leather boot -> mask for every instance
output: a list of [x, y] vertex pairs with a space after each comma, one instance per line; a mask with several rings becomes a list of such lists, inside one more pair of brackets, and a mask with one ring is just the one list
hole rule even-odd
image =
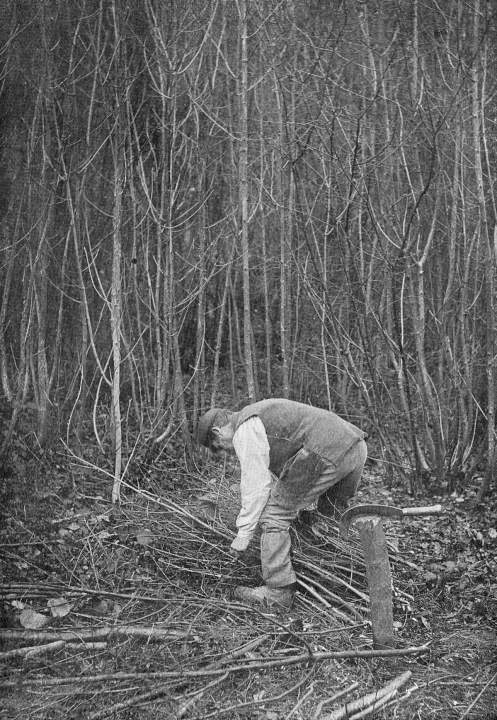
[[236, 598], [248, 604], [260, 604], [269, 608], [280, 609], [290, 609], [293, 604], [295, 593], [295, 585], [278, 588], [271, 588], [265, 585], [253, 588], [243, 586], [239, 586], [235, 588], [234, 594]]

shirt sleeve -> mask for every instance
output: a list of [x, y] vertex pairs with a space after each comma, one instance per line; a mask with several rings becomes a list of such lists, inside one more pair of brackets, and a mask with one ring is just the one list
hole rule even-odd
[[231, 546], [235, 550], [242, 551], [246, 549], [254, 533], [261, 514], [268, 500], [271, 488], [271, 474], [269, 468], [269, 445], [264, 425], [259, 417], [253, 416], [244, 422], [236, 431], [233, 437], [233, 446], [241, 466], [241, 509], [238, 515], [236, 523], [238, 534]]

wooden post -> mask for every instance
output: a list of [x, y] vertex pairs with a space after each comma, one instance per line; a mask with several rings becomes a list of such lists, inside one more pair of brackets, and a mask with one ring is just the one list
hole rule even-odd
[[390, 566], [387, 546], [381, 518], [377, 517], [366, 517], [354, 521], [359, 531], [364, 557], [370, 597], [370, 608], [374, 649], [382, 649], [394, 646], [392, 586]]

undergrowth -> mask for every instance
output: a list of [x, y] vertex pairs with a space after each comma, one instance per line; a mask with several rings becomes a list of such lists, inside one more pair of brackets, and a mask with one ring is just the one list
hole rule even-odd
[[[259, 718], [267, 720], [340, 717], [496, 719], [496, 585], [496, 497], [490, 497], [484, 508], [469, 510], [472, 490], [441, 499], [445, 511], [440, 517], [385, 523], [390, 546], [394, 585], [397, 655], [373, 658], [364, 568], [356, 537], [343, 538], [334, 524], [320, 517], [312, 528], [299, 525], [292, 532], [295, 564], [300, 584], [294, 609], [288, 614], [275, 614], [236, 603], [231, 592], [237, 583], [260, 583], [257, 541], [241, 563], [227, 553], [239, 502], [236, 469], [232, 464], [215, 463], [204, 455], [188, 462], [179, 453], [143, 448], [127, 471], [120, 507], [109, 504], [110, 479], [98, 470], [98, 464], [79, 460], [59, 447], [44, 455], [17, 445], [14, 460], [3, 469], [1, 548], [3, 559], [2, 602], [2, 719], [86, 718]], [[414, 503], [400, 488], [386, 489], [379, 468], [370, 466], [355, 502]], [[376, 712], [371, 705], [348, 715], [346, 705], [382, 688], [401, 675], [403, 684]]]

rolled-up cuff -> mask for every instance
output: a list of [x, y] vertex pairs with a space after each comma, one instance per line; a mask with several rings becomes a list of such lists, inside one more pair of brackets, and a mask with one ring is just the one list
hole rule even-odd
[[231, 544], [231, 548], [237, 551], [242, 552], [246, 550], [251, 540], [251, 536], [243, 536], [237, 535]]

